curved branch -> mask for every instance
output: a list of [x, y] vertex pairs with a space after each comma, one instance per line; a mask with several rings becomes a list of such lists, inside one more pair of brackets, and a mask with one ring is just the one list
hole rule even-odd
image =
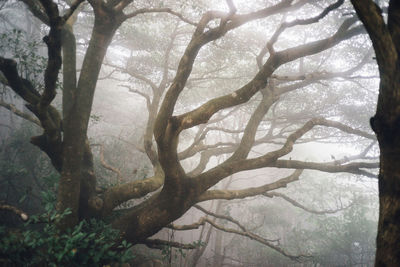
[[0, 210], [3, 210], [10, 211], [18, 215], [23, 221], [27, 221], [29, 218], [29, 216], [25, 212], [18, 208], [10, 205], [4, 204], [0, 204]]
[[31, 143], [37, 146], [49, 156], [55, 168], [60, 172], [62, 165], [62, 160], [60, 152], [62, 148], [60, 128], [61, 126], [61, 118], [59, 112], [51, 105], [41, 110], [38, 107], [41, 100], [41, 95], [36, 91], [31, 82], [21, 77], [18, 73], [17, 66], [17, 62], [11, 59], [0, 57], [0, 70], [4, 75], [7, 80], [7, 83], [15, 93], [28, 103], [27, 108], [38, 117], [45, 132], [42, 136], [31, 137]]
[[224, 227], [217, 224], [211, 220], [203, 216], [199, 221], [193, 224], [189, 225], [179, 226], [171, 224], [170, 228], [177, 230], [183, 230], [196, 229], [202, 225], [206, 223], [210, 224], [210, 225], [219, 230], [225, 232], [240, 235], [249, 238], [258, 242], [276, 251], [282, 255], [291, 259], [295, 261], [300, 262], [305, 259], [311, 257], [308, 255], [292, 255], [287, 252], [279, 246], [275, 245], [269, 240], [262, 237], [251, 232], [243, 231]]
[[139, 9], [131, 13], [125, 15], [125, 19], [133, 18], [134, 17], [141, 14], [152, 13], [168, 13], [177, 17], [184, 22], [194, 26], [197, 26], [198, 24], [193, 22], [186, 18], [181, 14], [169, 8], [142, 8], [144, 9]]
[[206, 123], [212, 115], [221, 110], [227, 108], [247, 102], [253, 95], [266, 86], [267, 80], [278, 67], [284, 64], [305, 56], [313, 55], [332, 47], [344, 40], [348, 39], [355, 35], [359, 34], [363, 31], [362, 27], [356, 27], [349, 29], [354, 23], [355, 19], [347, 19], [341, 26], [335, 34], [328, 38], [284, 50], [273, 54], [269, 58], [257, 74], [248, 84], [228, 95], [213, 99], [207, 102], [198, 108], [194, 110], [179, 116], [177, 118], [181, 125], [182, 130], [187, 129], [202, 123]]
[[[188, 158], [193, 156], [197, 153], [204, 151], [201, 155], [201, 159], [198, 168], [202, 167], [202, 170], [204, 170], [205, 165], [200, 163], [207, 163], [209, 158], [212, 156], [215, 156], [219, 154], [225, 154], [234, 152], [238, 145], [237, 143], [217, 143], [210, 145], [204, 144], [200, 141], [204, 139], [207, 133], [212, 130], [217, 130], [229, 133], [240, 133], [245, 130], [234, 130], [216, 127], [210, 127], [204, 128], [203, 126], [203, 131], [200, 130], [194, 140], [191, 146], [179, 153], [179, 158], [180, 160]], [[375, 136], [366, 132], [360, 130], [354, 129], [346, 125], [339, 122], [323, 119], [320, 124], [329, 127], [336, 128], [344, 132], [361, 136], [376, 141]], [[272, 137], [268, 132], [265, 136], [258, 139], [254, 141], [254, 145], [259, 145], [268, 142], [278, 144], [285, 144], [280, 142], [275, 142], [270, 139], [275, 138], [280, 138], [276, 135]], [[350, 157], [346, 157], [342, 163], [351, 160], [362, 158], [365, 156], [361, 155], [357, 155]], [[307, 140], [301, 139], [306, 142], [310, 142]], [[193, 177], [193, 172], [189, 174]], [[212, 148], [218, 148], [219, 146], [220, 150]], [[282, 134], [281, 138], [285, 138]], [[270, 131], [271, 129], [274, 127], [270, 127]], [[220, 146], [224, 146], [222, 149]], [[366, 150], [368, 150], [372, 147], [370, 147]], [[197, 170], [196, 173], [200, 173]], [[312, 138], [311, 140], [316, 140]]]
[[108, 215], [114, 208], [127, 201], [131, 199], [135, 199], [140, 198], [148, 194], [157, 190], [163, 185], [164, 181], [164, 174], [159, 164], [155, 169], [155, 175], [151, 177], [139, 181], [135, 181], [119, 185], [114, 186], [106, 190], [103, 195], [103, 215]]
[[321, 125], [329, 127], [333, 127], [351, 134], [359, 135], [370, 139], [374, 139], [374, 136], [337, 122], [327, 120], [323, 118], [315, 118], [310, 120], [293, 133], [288, 136], [284, 145], [280, 149], [266, 153], [265, 155], [256, 158], [231, 161], [226, 161], [220, 165], [194, 178], [201, 186], [205, 190], [217, 183], [220, 180], [234, 173], [241, 171], [266, 167], [275, 167], [299, 169], [318, 169], [329, 172], [347, 172], [365, 175], [369, 177], [373, 175], [360, 169], [361, 168], [376, 168], [377, 163], [355, 163], [337, 166], [332, 164], [316, 163], [306, 163], [300, 162], [296, 165], [293, 165], [295, 161], [285, 160], [278, 161], [279, 158], [290, 153], [293, 149], [294, 143], [313, 128], [314, 126]]
[[70, 7], [64, 15], [63, 18], [64, 21], [67, 21], [73, 14], [77, 9], [81, 3], [82, 3], [86, 0], [75, 0], [75, 2], [73, 2], [70, 6]]
[[48, 107], [55, 97], [56, 93], [56, 85], [58, 77], [62, 62], [61, 52], [62, 38], [62, 34], [61, 30], [64, 22], [59, 15], [59, 13], [57, 5], [51, 1], [47, 0], [40, 0], [49, 18], [50, 30], [47, 36], [44, 37], [43, 40], [46, 44], [48, 49], [48, 59], [46, 68], [44, 74], [44, 84], [45, 84], [43, 93], [41, 96], [39, 106], [39, 113], [45, 113]]
[[294, 206], [304, 210], [307, 212], [318, 215], [333, 214], [346, 209], [352, 206], [354, 204], [353, 203], [345, 207], [341, 207], [334, 210], [323, 210], [319, 211], [308, 208], [296, 201], [281, 193], [275, 192], [268, 192], [263, 194], [265, 196], [271, 198], [275, 197], [279, 197], [283, 199], [288, 202]]
[[128, 89], [129, 91], [142, 97], [146, 100], [146, 104], [148, 108], [151, 105], [151, 101], [150, 96], [140, 91], [133, 88], [129, 85], [124, 85], [122, 84], [118, 86], [123, 87], [124, 87]]
[[[359, 70], [367, 63], [371, 60], [372, 56], [372, 51], [369, 51], [364, 57], [357, 65], [347, 70], [339, 72], [324, 72], [326, 71], [308, 73], [303, 75], [293, 76], [286, 76], [272, 75], [271, 77], [278, 80], [283, 81], [299, 81], [297, 83], [285, 86], [278, 86], [275, 92], [279, 95], [293, 91], [300, 88], [304, 87], [313, 83], [316, 83], [322, 80], [328, 80], [336, 78], [345, 78], [349, 79], [360, 78], [362, 77], [349, 76]], [[369, 78], [377, 78], [375, 77], [366, 77]]]
[[24, 2], [33, 15], [44, 23], [44, 24], [49, 25], [49, 19], [48, 15], [45, 12], [43, 7], [40, 2], [41, 1], [33, 0], [22, 0], [20, 1]]
[[34, 106], [38, 103], [40, 98], [40, 94], [34, 89], [33, 85], [29, 81], [24, 79], [19, 76], [17, 68], [17, 62], [12, 59], [8, 59], [0, 56], [0, 70], [4, 75], [7, 80], [7, 85], [11, 87], [12, 90], [16, 93], [23, 99], [30, 104]]
[[256, 196], [275, 189], [287, 187], [286, 186], [290, 183], [298, 180], [300, 175], [302, 174], [303, 170], [295, 170], [290, 176], [280, 179], [272, 183], [269, 183], [262, 186], [249, 188], [240, 190], [208, 190], [198, 197], [197, 202], [200, 202], [215, 199], [224, 199], [229, 200], [236, 199], [240, 199], [248, 197]]
[[326, 8], [318, 15], [314, 17], [306, 19], [297, 19], [291, 22], [286, 22], [282, 24], [281, 25], [275, 32], [271, 38], [267, 45], [271, 54], [273, 51], [273, 45], [277, 40], [280, 34], [287, 28], [301, 25], [305, 25], [312, 24], [317, 22], [323, 18], [332, 11], [336, 9], [341, 6], [344, 2], [344, 0], [339, 0], [335, 3], [330, 5]]
[[[180, 94], [184, 87], [191, 72], [194, 61], [201, 47], [208, 43], [221, 37], [229, 31], [238, 27], [248, 22], [276, 14], [291, 6], [292, 0], [287, 0], [280, 3], [255, 12], [243, 15], [227, 14], [221, 14], [214, 12], [209, 12], [203, 15], [179, 64], [176, 76], [169, 90], [168, 91], [159, 111], [155, 125], [154, 132], [157, 142], [161, 145], [168, 123], [172, 116], [175, 104]], [[266, 81], [257, 75], [254, 83], [249, 85], [241, 91], [243, 96], [238, 93], [231, 100], [229, 96], [227, 97], [231, 102], [228, 106], [219, 97], [210, 105], [208, 112], [201, 112], [197, 118], [190, 116], [185, 116], [180, 118], [182, 126], [180, 130], [189, 128], [203, 122], [207, 122], [211, 115], [221, 109], [236, 105], [232, 103], [239, 104], [247, 101], [246, 99], [240, 100], [241, 97], [247, 97], [249, 98], [266, 85]], [[206, 25], [215, 18], [220, 18], [221, 22], [219, 26], [204, 32]], [[275, 65], [270, 62], [263, 71], [265, 77], [273, 73], [271, 64]], [[213, 105], [220, 105], [220, 109]], [[226, 21], [229, 19], [229, 23]]]
[[104, 64], [120, 71], [121, 72], [126, 73], [135, 78], [143, 82], [148, 85], [152, 88], [153, 92], [157, 89], [157, 85], [152, 81], [148, 78], [138, 73], [131, 69], [128, 69], [128, 67], [123, 68], [123, 67], [110, 63], [106, 62], [108, 63], [104, 63]]
[[317, 123], [316, 125], [329, 127], [334, 128], [335, 128], [342, 131], [343, 132], [351, 134], [360, 136], [365, 138], [370, 139], [374, 141], [376, 140], [376, 136], [373, 134], [368, 133], [357, 129], [352, 128], [342, 123], [335, 121], [319, 118]]
[[116, 3], [112, 3], [110, 0], [109, 3], [110, 4], [114, 6], [113, 9], [118, 12], [120, 12], [131, 3], [134, 1], [132, 0], [119, 0], [117, 1], [113, 1]]
[[[206, 214], [214, 217], [219, 219], [223, 219], [228, 221], [236, 225], [244, 232], [246, 232], [247, 231], [245, 227], [244, 226], [240, 224], [240, 222], [236, 220], [229, 216], [217, 214], [212, 212], [208, 211], [202, 207], [198, 205], [194, 205], [195, 208], [200, 210], [201, 211]], [[270, 241], [272, 241], [271, 239]]]
[[[181, 160], [189, 158], [202, 151], [211, 152], [210, 150], [214, 149], [215, 148], [221, 149], [222, 147], [225, 148], [231, 147], [232, 148], [228, 151], [225, 150], [223, 153], [228, 153], [234, 152], [234, 148], [238, 146], [238, 144], [231, 142], [219, 142], [214, 144], [206, 145], [202, 143], [199, 140], [198, 144], [194, 143], [193, 146], [192, 146], [178, 154], [179, 158], [179, 160]], [[219, 153], [214, 153], [210, 154], [211, 156], [219, 154], [221, 154], [222, 152], [223, 151], [215, 150]]]
[[117, 174], [117, 179], [119, 182], [122, 177], [122, 174], [120, 170], [117, 168], [110, 165], [105, 161], [104, 154], [104, 145], [102, 144], [91, 144], [91, 146], [100, 146], [100, 162], [102, 166], [106, 169], [111, 171]]
[[7, 109], [13, 113], [14, 114], [37, 125], [40, 126], [41, 126], [40, 121], [34, 117], [30, 116], [30, 115], [19, 110], [15, 107], [15, 105], [3, 102], [4, 101], [0, 100], [0, 106], [1, 106]]
[[335, 162], [328, 163], [306, 162], [294, 160], [277, 160], [276, 162], [269, 165], [269, 167], [286, 168], [297, 169], [299, 168], [311, 170], [316, 170], [324, 172], [333, 173], [345, 172], [354, 174], [359, 175], [363, 175], [367, 177], [373, 178], [377, 178], [377, 174], [370, 173], [362, 169], [375, 169], [379, 168], [379, 162], [357, 162], [339, 165]]
[[243, 135], [237, 148], [228, 161], [234, 161], [234, 160], [246, 158], [254, 144], [257, 130], [262, 120], [269, 110], [271, 106], [275, 103], [278, 98], [273, 92], [274, 88], [267, 86], [267, 88], [261, 90], [262, 95], [262, 99], [256, 109], [253, 113], [248, 121], [244, 131]]
[[200, 153], [200, 160], [197, 166], [187, 174], [188, 176], [193, 177], [202, 173], [205, 169], [207, 165], [211, 158], [211, 157], [220, 155], [225, 154], [231, 153], [234, 151], [234, 147], [223, 147], [221, 148], [208, 149]]
[[389, 75], [393, 70], [397, 69], [396, 66], [398, 59], [398, 57], [395, 45], [393, 42], [392, 37], [386, 25], [382, 16], [381, 10], [374, 2], [370, 0], [366, 1], [355, 0], [351, 0], [352, 3], [356, 11], [358, 16], [363, 23], [371, 39], [376, 54], [376, 58], [379, 66], [380, 71], [382, 74]]
[[[196, 147], [190, 151], [185, 151], [185, 154], [179, 155], [183, 157], [179, 159], [184, 159], [183, 155], [184, 156], [190, 156], [195, 153], [203, 151], [200, 155], [200, 160], [196, 168], [187, 174], [192, 177], [201, 173], [205, 169], [207, 164], [212, 156], [218, 156], [216, 155], [226, 154], [234, 152], [238, 144], [218, 143], [214, 145], [207, 145], [201, 144]], [[357, 135], [374, 140], [363, 152], [358, 155], [350, 156], [346, 156], [342, 159], [336, 161], [332, 163], [336, 165], [348, 162], [352, 160], [361, 159], [365, 159], [365, 155], [372, 147], [376, 142], [375, 136], [363, 131], [358, 130], [350, 127], [344, 124], [334, 121], [324, 119], [320, 118], [320, 124], [329, 127], [336, 128], [345, 132]], [[254, 145], [259, 145], [267, 142], [270, 143], [284, 146], [285, 142], [278, 142], [271, 140], [274, 138], [288, 138], [283, 135], [279, 135], [271, 136], [267, 133], [264, 137], [262, 137], [254, 142]], [[315, 137], [311, 139], [300, 139], [306, 142], [315, 141]], [[227, 145], [223, 147], [217, 147], [221, 145]], [[298, 143], [302, 143], [301, 141], [297, 141]], [[370, 176], [371, 174], [365, 173]]]

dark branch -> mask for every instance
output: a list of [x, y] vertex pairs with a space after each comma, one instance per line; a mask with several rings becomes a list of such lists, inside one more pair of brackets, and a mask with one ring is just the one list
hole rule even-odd
[[165, 247], [171, 247], [183, 249], [196, 249], [198, 246], [194, 244], [183, 244], [178, 242], [162, 240], [160, 239], [147, 239], [142, 243], [145, 245], [150, 248], [157, 249], [162, 249]]

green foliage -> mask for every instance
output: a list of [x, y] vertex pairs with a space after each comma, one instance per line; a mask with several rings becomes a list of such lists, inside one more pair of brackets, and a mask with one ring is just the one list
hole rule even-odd
[[[111, 228], [111, 226], [101, 221], [94, 219], [87, 221], [82, 221], [72, 229], [62, 232], [56, 227], [57, 223], [66, 215], [70, 213], [69, 209], [59, 214], [50, 206], [45, 206], [48, 208], [46, 212], [38, 216], [32, 216], [24, 228], [29, 230], [19, 231], [7, 231], [6, 227], [0, 225], [0, 262], [12, 263], [17, 265], [27, 266], [46, 263], [50, 266], [98, 266], [102, 264], [112, 263], [116, 262], [121, 263], [131, 260], [133, 257], [129, 250], [132, 245], [123, 240], [120, 245], [116, 243], [115, 239], [118, 235], [118, 231]], [[38, 230], [36, 226], [41, 226]]]
[[325, 217], [319, 217], [316, 221], [316, 228], [310, 231], [302, 231], [300, 235], [304, 238], [304, 243], [308, 242], [305, 240], [314, 240], [314, 242], [309, 242], [308, 247], [315, 252], [313, 262], [326, 266], [344, 266], [360, 264], [361, 265], [372, 265], [374, 261], [375, 252], [376, 220], [370, 213], [370, 205], [374, 205], [365, 199], [358, 198], [352, 206], [345, 210], [340, 215]]
[[[57, 187], [59, 175], [53, 172], [41, 179], [43, 183], [50, 190], [40, 192], [42, 202], [45, 212], [39, 215], [31, 216], [28, 222], [21, 226], [21, 228], [12, 229], [1, 224], [0, 229], [0, 265], [3, 263], [10, 263], [19, 266], [27, 266], [45, 264], [49, 266], [100, 266], [104, 264], [117, 262], [122, 263], [131, 260], [133, 257], [130, 252], [131, 245], [124, 240], [119, 244], [115, 239], [119, 236], [117, 230], [111, 228], [111, 226], [102, 221], [94, 219], [87, 221], [82, 221], [72, 229], [62, 232], [57, 227], [57, 223], [65, 216], [70, 213], [69, 209], [58, 215], [55, 208]], [[24, 169], [17, 168], [17, 165], [13, 164], [8, 167], [4, 163], [2, 173], [9, 173], [12, 177], [21, 172], [25, 173]], [[20, 201], [26, 198], [23, 194]]]
[[39, 50], [38, 52], [40, 42], [37, 40], [28, 40], [24, 37], [25, 33], [20, 30], [14, 29], [11, 31], [5, 32], [0, 34], [0, 51], [0, 55], [12, 58], [18, 62], [18, 70], [20, 74], [23, 78], [27, 79], [32, 82], [35, 88], [40, 88], [43, 83], [42, 76], [44, 72], [46, 64], [46, 58], [40, 55]]
[[[45, 210], [42, 207], [40, 197], [42, 191], [46, 191], [50, 189], [54, 190], [56, 181], [58, 180], [58, 175], [52, 166], [48, 158], [42, 152], [27, 141], [32, 136], [38, 133], [35, 128], [30, 125], [25, 125], [17, 129], [13, 129], [9, 136], [3, 139], [0, 145], [0, 201], [8, 204], [17, 206], [29, 214], [36, 214], [41, 213]], [[0, 218], [0, 223], [10, 224], [14, 225], [20, 222], [15, 216], [4, 216]], [[49, 204], [49, 201], [44, 202]]]
[[[292, 205], [280, 198], [257, 200], [253, 205], [246, 203], [232, 203], [232, 215], [225, 206], [223, 210], [233, 217], [239, 217], [234, 211], [240, 210], [241, 222], [247, 226], [253, 232], [265, 238], [277, 241], [271, 243], [280, 247], [292, 255], [310, 255], [312, 258], [304, 258], [304, 266], [373, 266], [375, 251], [375, 244], [378, 216], [378, 197], [376, 193], [376, 180], [365, 180], [361, 182], [344, 175], [316, 175], [312, 172], [305, 172], [301, 180], [286, 189], [284, 194], [310, 209], [316, 211], [330, 211], [343, 208], [335, 213], [317, 214], [310, 213]], [[293, 266], [293, 262], [288, 258], [261, 244], [239, 236], [235, 236], [225, 246], [230, 249], [231, 257], [238, 259], [249, 264], [248, 266]], [[306, 196], [297, 192], [307, 192]], [[244, 204], [248, 207], [246, 211]]]
[[92, 125], [94, 125], [100, 123], [102, 119], [102, 116], [101, 115], [91, 114], [90, 117], [90, 121]]

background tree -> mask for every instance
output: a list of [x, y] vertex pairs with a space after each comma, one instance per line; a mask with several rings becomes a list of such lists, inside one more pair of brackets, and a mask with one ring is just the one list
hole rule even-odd
[[382, 9], [372, 1], [360, 2], [362, 1], [352, 1], [354, 7], [357, 13], [367, 30], [374, 47], [380, 75], [379, 95], [376, 113], [371, 119], [370, 123], [372, 128], [376, 134], [379, 142], [380, 155], [379, 191], [380, 203], [379, 224], [378, 228], [376, 266], [383, 266], [398, 265], [400, 262], [400, 249], [397, 245], [400, 239], [400, 206], [399, 191], [400, 181], [399, 176], [400, 172], [397, 165], [400, 145], [398, 136], [399, 110], [400, 101], [398, 91], [400, 87], [399, 72], [399, 50], [400, 46], [399, 39], [400, 6], [398, 1], [390, 1], [388, 9], [388, 19], [386, 24], [382, 16]]

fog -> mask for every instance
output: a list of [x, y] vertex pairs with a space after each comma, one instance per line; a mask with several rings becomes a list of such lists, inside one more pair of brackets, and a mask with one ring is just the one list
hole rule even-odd
[[[375, 113], [379, 82], [379, 75], [370, 41], [348, 1], [329, 10], [334, 1], [298, 1], [269, 15], [257, 15], [257, 11], [282, 1], [155, 1], [135, 1], [124, 10], [125, 14], [139, 13], [124, 21], [116, 30], [101, 65], [94, 90], [87, 130], [88, 149], [93, 155], [93, 174], [96, 178], [96, 195], [106, 207], [107, 193], [130, 185], [118, 193], [123, 200], [111, 201], [113, 207], [108, 212], [103, 209], [93, 217], [104, 220], [118, 229], [121, 225], [113, 218], [142, 206], [155, 211], [142, 216], [149, 221], [138, 219], [130, 224], [152, 234], [145, 237], [127, 239], [135, 256], [130, 266], [374, 266], [379, 203], [378, 190], [379, 147], [368, 121]], [[30, 137], [47, 133], [46, 124], [14, 89], [0, 70], [0, 202], [17, 207], [32, 216], [44, 211], [42, 191], [51, 190], [60, 193], [48, 179], [62, 179], [65, 172], [56, 169], [51, 153], [29, 143]], [[0, 2], [0, 56], [14, 59], [18, 64], [21, 77], [35, 81], [34, 87], [41, 95], [44, 91], [44, 72], [48, 48], [39, 40], [48, 34], [49, 27], [33, 16], [24, 3], [11, 0]], [[93, 7], [84, 0], [72, 24], [76, 42], [76, 64], [72, 63], [80, 86], [72, 95], [70, 101], [81, 98], [91, 85], [83, 82], [85, 62], [91, 60], [88, 55], [94, 20]], [[61, 114], [60, 138], [67, 141], [69, 122], [80, 120], [85, 115], [68, 115], [67, 68], [63, 65], [58, 75], [57, 94], [51, 105]], [[7, 227], [22, 226], [17, 215], [1, 210], [1, 223]], [[207, 10], [218, 10], [205, 25], [201, 33], [194, 33]], [[152, 206], [155, 198], [170, 194], [171, 207]], [[73, 1], [55, 1], [63, 15]], [[69, 64], [69, 59], [63, 55], [63, 64]], [[123, 231], [131, 233], [128, 223]], [[189, 49], [197, 45], [199, 49], [194, 52]], [[163, 10], [169, 8], [180, 15]], [[70, 106], [79, 110], [79, 103]], [[163, 182], [156, 186], [159, 176]]]

